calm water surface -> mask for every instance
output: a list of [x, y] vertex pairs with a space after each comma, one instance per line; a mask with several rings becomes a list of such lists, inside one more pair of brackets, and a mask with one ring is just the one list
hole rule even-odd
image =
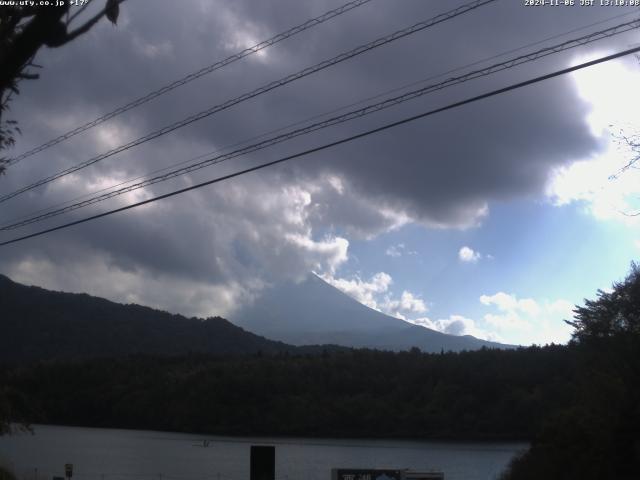
[[63, 476], [65, 463], [74, 463], [73, 480], [249, 480], [249, 454], [251, 445], [276, 445], [276, 477], [280, 480], [330, 480], [330, 468], [384, 468], [444, 471], [446, 480], [482, 480], [495, 479], [514, 455], [528, 446], [523, 443], [462, 443], [397, 441], [393, 440], [323, 440], [288, 438], [236, 438], [144, 431], [47, 426], [36, 425], [33, 434], [22, 434], [0, 437], [0, 462], [7, 464], [19, 475], [20, 480], [51, 480], [52, 476]]

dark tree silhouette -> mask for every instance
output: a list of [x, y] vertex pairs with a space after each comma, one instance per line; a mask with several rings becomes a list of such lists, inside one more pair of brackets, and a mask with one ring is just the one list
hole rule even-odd
[[530, 450], [512, 463], [502, 480], [523, 480], [544, 478], [569, 480], [576, 479], [584, 480], [608, 478], [625, 479], [636, 479], [640, 470], [640, 331], [640, 267], [632, 262], [630, 272], [624, 281], [614, 283], [611, 293], [599, 290], [595, 300], [585, 300], [584, 306], [576, 307], [574, 321], [567, 322], [575, 328], [572, 345], [576, 364], [571, 406], [548, 414], [547, 420], [534, 439]]
[[[104, 17], [116, 24], [119, 12], [119, 4], [125, 0], [106, 0], [103, 9], [76, 26], [75, 25], [89, 4], [88, 0], [71, 15], [69, 1], [59, 6], [3, 6], [0, 10], [0, 152], [14, 145], [15, 137], [19, 130], [15, 121], [4, 119], [12, 97], [19, 93], [18, 83], [22, 80], [32, 80], [40, 77], [33, 69], [39, 67], [33, 62], [36, 55], [43, 46], [55, 48], [65, 45], [87, 32]], [[0, 159], [0, 174], [5, 172], [9, 160], [3, 155]]]
[[630, 272], [624, 281], [614, 283], [610, 293], [598, 289], [596, 300], [585, 300], [585, 305], [576, 307], [574, 320], [566, 322], [575, 328], [573, 339], [580, 341], [597, 338], [604, 338], [622, 334], [640, 335], [640, 268], [637, 264], [632, 262]]

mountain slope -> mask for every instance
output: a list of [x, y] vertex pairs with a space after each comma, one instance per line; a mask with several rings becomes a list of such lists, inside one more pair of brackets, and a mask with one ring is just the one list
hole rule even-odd
[[272, 341], [246, 331], [222, 318], [216, 317], [205, 320], [185, 317], [137, 305], [124, 305], [84, 294], [75, 294], [49, 291], [41, 288], [24, 286], [0, 274], [0, 362], [18, 362], [54, 359], [79, 359], [93, 357], [120, 356], [139, 353], [166, 355], [177, 355], [189, 353], [233, 354], [267, 353], [300, 350], [283, 343]]
[[386, 315], [363, 305], [316, 276], [311, 274], [305, 281], [297, 284], [292, 283], [279, 285], [267, 291], [255, 302], [230, 315], [230, 319], [237, 324], [266, 337], [297, 345], [330, 343], [343, 346], [379, 348], [393, 350], [405, 350], [415, 346], [426, 352], [455, 351], [480, 349], [484, 346], [492, 348], [510, 348], [510, 346], [478, 339], [471, 336], [457, 336], [445, 334]]

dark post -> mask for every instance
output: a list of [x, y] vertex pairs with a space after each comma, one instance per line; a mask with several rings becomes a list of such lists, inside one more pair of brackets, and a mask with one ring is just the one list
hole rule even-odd
[[251, 446], [250, 459], [250, 480], [275, 480], [275, 446]]

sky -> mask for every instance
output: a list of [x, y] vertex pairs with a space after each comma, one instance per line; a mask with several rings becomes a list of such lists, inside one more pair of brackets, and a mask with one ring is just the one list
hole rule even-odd
[[[630, 56], [486, 99], [275, 166], [104, 218], [0, 248], [0, 272], [20, 282], [62, 291], [85, 292], [120, 302], [142, 304], [190, 316], [227, 316], [278, 282], [299, 281], [313, 272], [364, 304], [388, 314], [444, 332], [524, 345], [568, 341], [573, 307], [623, 278], [640, 252], [638, 171], [630, 169], [610, 180], [635, 154], [621, 137], [634, 138], [640, 104], [640, 57]], [[315, 117], [379, 95], [423, 86], [637, 18], [639, 9], [615, 6], [527, 6], [521, 0], [499, 0], [291, 83], [11, 199], [0, 205], [0, 224], [149, 173], [296, 124], [306, 125]], [[103, 21], [84, 36], [61, 48], [39, 51], [40, 80], [22, 82], [20, 95], [13, 98], [9, 117], [18, 121], [22, 131], [11, 154], [17, 155], [162, 86], [343, 4], [338, 0], [307, 1], [129, 0], [122, 5], [117, 27]], [[0, 180], [0, 194], [8, 193], [179, 120], [383, 36], [465, 4], [448, 0], [373, 0], [360, 7], [201, 78], [14, 165]], [[39, 223], [0, 234], [3, 241], [168, 192], [343, 138], [372, 128], [640, 44], [639, 30], [632, 31], [426, 95], [413, 101]]]

